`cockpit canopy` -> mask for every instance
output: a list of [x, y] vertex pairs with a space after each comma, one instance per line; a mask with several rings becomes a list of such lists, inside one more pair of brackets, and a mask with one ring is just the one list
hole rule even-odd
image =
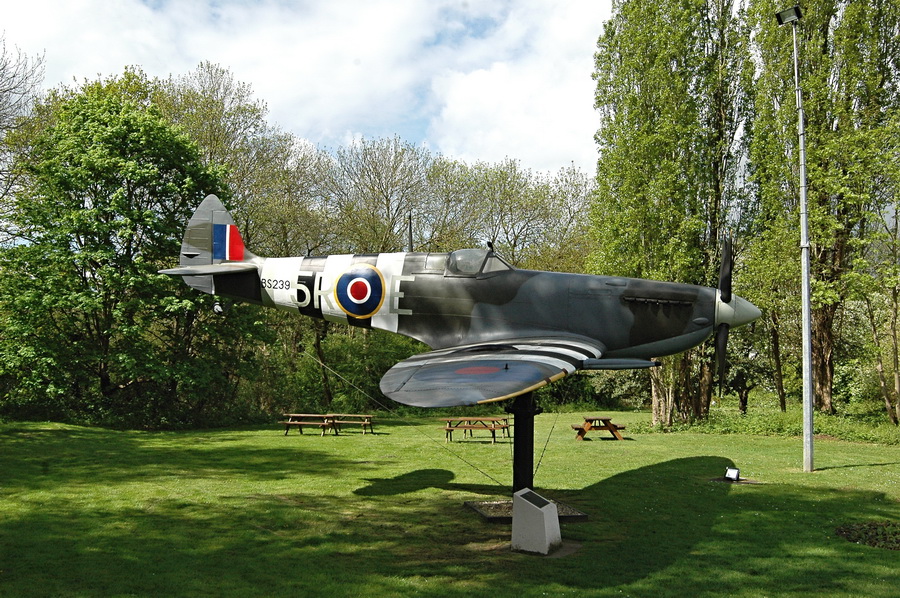
[[497, 273], [514, 269], [507, 262], [491, 250], [487, 249], [461, 249], [453, 252], [448, 255], [445, 275], [450, 276], [474, 276]]

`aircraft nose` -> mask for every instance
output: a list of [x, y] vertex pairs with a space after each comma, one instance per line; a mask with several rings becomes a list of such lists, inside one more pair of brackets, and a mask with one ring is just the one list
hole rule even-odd
[[731, 327], [741, 326], [749, 323], [757, 319], [762, 315], [760, 310], [750, 302], [736, 295], [732, 295], [732, 299], [728, 304], [721, 300], [721, 294], [719, 291], [716, 298], [716, 325], [727, 324]]

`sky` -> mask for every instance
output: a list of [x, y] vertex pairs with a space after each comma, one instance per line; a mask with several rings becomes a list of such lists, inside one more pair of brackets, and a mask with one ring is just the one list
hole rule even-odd
[[122, 74], [127, 66], [140, 66], [150, 78], [187, 74], [205, 60], [228, 69], [237, 81], [251, 85], [255, 98], [268, 104], [270, 124], [332, 151], [357, 139], [399, 136], [402, 140], [471, 164], [480, 161], [495, 163], [509, 157], [536, 171], [553, 173], [572, 164], [589, 174], [594, 173], [597, 153], [593, 137], [600, 119], [593, 108], [593, 55], [605, 21], [610, 15], [610, 0], [3, 0], [0, 28], [9, 52], [19, 50], [32, 57], [45, 57], [45, 89]]

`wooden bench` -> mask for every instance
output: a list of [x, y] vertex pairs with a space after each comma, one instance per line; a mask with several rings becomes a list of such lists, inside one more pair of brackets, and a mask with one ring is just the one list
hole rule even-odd
[[327, 417], [330, 417], [336, 433], [340, 430], [342, 425], [360, 425], [362, 429], [364, 435], [367, 427], [370, 433], [374, 434], [373, 423], [372, 424], [373, 415], [365, 414], [328, 414]]
[[499, 429], [503, 435], [508, 437], [509, 433], [509, 427], [508, 418], [497, 417], [493, 418], [489, 417], [474, 417], [470, 418], [444, 418], [445, 426], [444, 425], [445, 437], [446, 442], [452, 442], [452, 432], [459, 430], [463, 430], [464, 437], [473, 435], [474, 430], [483, 430], [490, 431], [492, 439], [492, 443], [496, 443], [496, 433]]
[[286, 420], [279, 423], [285, 426], [285, 435], [287, 435], [290, 428], [294, 425], [302, 435], [304, 426], [317, 427], [321, 429], [321, 435], [324, 436], [329, 429], [333, 431], [335, 435], [339, 435], [342, 425], [360, 425], [364, 435], [367, 429], [374, 435], [373, 420], [373, 415], [367, 414], [293, 414], [285, 413]]
[[605, 417], [584, 417], [584, 423], [571, 425], [572, 429], [577, 431], [576, 436], [576, 440], [584, 440], [588, 431], [600, 431], [605, 430], [610, 432], [615, 439], [620, 440], [624, 439], [619, 430], [624, 430], [625, 426], [612, 423], [611, 418]]
[[333, 429], [337, 435], [333, 420], [324, 414], [290, 414], [286, 413], [282, 415], [288, 419], [279, 423], [285, 426], [285, 435], [287, 435], [292, 426], [296, 427], [302, 435], [304, 426], [317, 427], [321, 429], [321, 434], [323, 437], [328, 429]]

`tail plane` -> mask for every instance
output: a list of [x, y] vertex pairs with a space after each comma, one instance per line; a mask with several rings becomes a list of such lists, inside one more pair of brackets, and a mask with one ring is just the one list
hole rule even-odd
[[215, 276], [257, 271], [258, 264], [261, 260], [247, 249], [232, 217], [220, 200], [214, 195], [208, 195], [197, 208], [189, 222], [182, 242], [179, 267], [160, 271], [161, 274], [183, 277], [186, 284], [197, 290], [211, 294], [216, 293]]

